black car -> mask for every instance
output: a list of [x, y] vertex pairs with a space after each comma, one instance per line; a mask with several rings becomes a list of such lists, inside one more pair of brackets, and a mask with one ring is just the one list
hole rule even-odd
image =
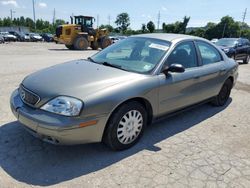
[[54, 40], [54, 38], [52, 34], [48, 33], [44, 33], [40, 35], [43, 37], [44, 41], [49, 42], [53, 42]]
[[22, 36], [22, 34], [15, 31], [9, 31], [9, 33], [15, 36], [16, 36], [17, 40], [18, 41], [23, 42], [25, 39], [23, 34]]
[[226, 54], [227, 56], [236, 60], [243, 60], [243, 63], [248, 63], [250, 59], [250, 43], [248, 39], [242, 38], [221, 38], [223, 39], [219, 39], [215, 44], [221, 48]]

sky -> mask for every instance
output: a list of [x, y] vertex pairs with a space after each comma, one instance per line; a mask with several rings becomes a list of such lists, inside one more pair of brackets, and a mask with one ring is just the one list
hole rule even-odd
[[[116, 26], [114, 22], [118, 13], [127, 12], [130, 17], [130, 27], [133, 29], [140, 29], [143, 23], [153, 21], [157, 27], [158, 15], [160, 11], [160, 28], [163, 22], [167, 23], [173, 23], [182, 20], [184, 16], [190, 16], [191, 18], [188, 27], [194, 27], [205, 26], [207, 22], [213, 22], [218, 23], [223, 16], [228, 15], [233, 17], [237, 21], [242, 21], [243, 13], [247, 7], [248, 11], [245, 21], [250, 26], [250, 0], [125, 0], [121, 1], [115, 0], [104, 0], [106, 1], [97, 0], [35, 0], [36, 18], [40, 18], [52, 22], [53, 18], [53, 11], [55, 8], [55, 13], [56, 19], [63, 19], [70, 22], [70, 15], [87, 15], [95, 17], [99, 17], [99, 25], [104, 24], [109, 24], [109, 19], [112, 26]], [[33, 18], [32, 5], [32, 0], [0, 0], [0, 18], [10, 17], [10, 10], [14, 10], [13, 17], [19, 17], [21, 16]], [[97, 24], [96, 20], [95, 27]]]

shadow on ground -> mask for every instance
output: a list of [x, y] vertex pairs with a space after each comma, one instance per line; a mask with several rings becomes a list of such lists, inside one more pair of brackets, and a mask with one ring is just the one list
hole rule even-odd
[[21, 126], [18, 122], [13, 122], [0, 126], [0, 167], [13, 178], [22, 182], [33, 185], [47, 186], [52, 185], [79, 177], [105, 168], [128, 157], [146, 149], [156, 152], [162, 149], [154, 145], [192, 127], [222, 111], [231, 103], [231, 98], [225, 107], [212, 107], [207, 104], [197, 107], [191, 110], [166, 119], [159, 122], [155, 123], [147, 128], [144, 135], [138, 144], [129, 150], [118, 152], [112, 151], [103, 144], [93, 144], [73, 146], [56, 146], [41, 142], [41, 141], [29, 135]]

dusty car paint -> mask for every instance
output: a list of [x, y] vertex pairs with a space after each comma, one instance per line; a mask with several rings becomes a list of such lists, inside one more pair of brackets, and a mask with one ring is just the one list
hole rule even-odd
[[[232, 77], [235, 83], [237, 76], [237, 64], [218, 49], [222, 55], [223, 61], [218, 63], [194, 68], [186, 69], [184, 73], [170, 73], [166, 75], [161, 72], [163, 64], [176, 45], [183, 41], [209, 41], [199, 38], [185, 35], [165, 34], [149, 34], [134, 37], [144, 37], [155, 38], [168, 41], [172, 44], [170, 48], [164, 57], [151, 74], [140, 74], [121, 70], [97, 64], [84, 60], [78, 60], [55, 66], [34, 73], [25, 78], [20, 85], [37, 94], [41, 99], [38, 103], [33, 106], [25, 104], [21, 99], [18, 90], [14, 91], [11, 97], [11, 108], [14, 114], [21, 123], [33, 134], [44, 140], [57, 144], [77, 144], [102, 141], [104, 130], [110, 116], [118, 106], [129, 100], [137, 98], [145, 100], [150, 106], [152, 110], [152, 117], [155, 118], [182, 108], [202, 101], [217, 95], [226, 79]], [[83, 103], [83, 107], [79, 116], [75, 117], [66, 117], [41, 110], [40, 107], [57, 96], [71, 96], [81, 100]], [[97, 124], [80, 128], [80, 123], [96, 120]]]

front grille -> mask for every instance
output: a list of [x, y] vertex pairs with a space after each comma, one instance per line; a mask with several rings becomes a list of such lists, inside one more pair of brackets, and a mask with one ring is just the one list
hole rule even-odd
[[21, 85], [19, 88], [19, 93], [21, 98], [24, 103], [34, 106], [36, 104], [40, 101], [40, 97], [31, 91], [25, 88]]
[[59, 39], [60, 37], [60, 36], [62, 33], [62, 26], [58, 26], [56, 29], [56, 35]]

